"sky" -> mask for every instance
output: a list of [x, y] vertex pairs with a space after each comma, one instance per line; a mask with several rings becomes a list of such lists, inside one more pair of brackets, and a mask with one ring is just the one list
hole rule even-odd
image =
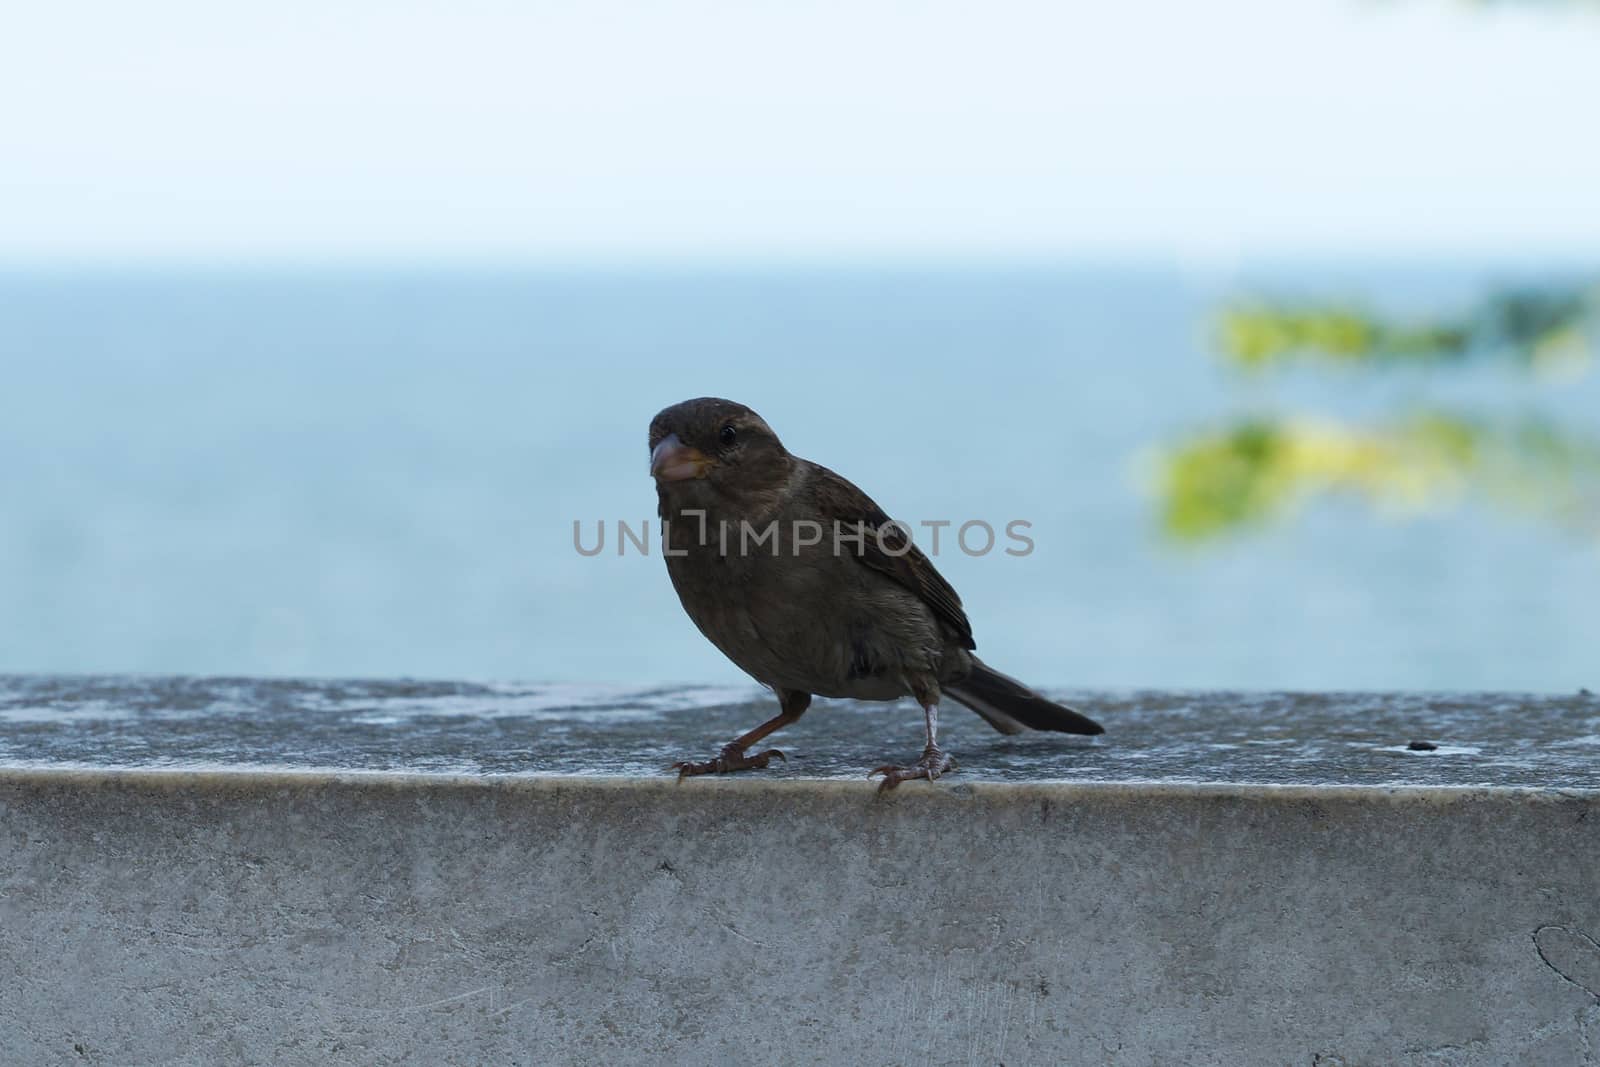
[[1411, 0], [1176, 0], [1172, 2], [793, 0], [414, 1], [93, 3], [14, 4], [0, 40], [0, 260], [16, 263], [198, 261], [595, 261], [793, 259], [1158, 257], [1208, 262], [1295, 255], [1589, 255], [1600, 249], [1600, 141], [1592, 117], [1600, 89], [1600, 13]]

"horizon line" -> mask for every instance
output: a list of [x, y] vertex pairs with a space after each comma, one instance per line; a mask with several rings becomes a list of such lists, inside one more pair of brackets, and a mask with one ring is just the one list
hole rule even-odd
[[611, 255], [557, 255], [476, 253], [413, 254], [330, 254], [17, 256], [0, 253], [0, 276], [84, 274], [174, 274], [198, 272], [230, 274], [341, 273], [423, 274], [664, 275], [851, 273], [938, 274], [1105, 271], [1159, 272], [1227, 278], [1268, 270], [1520, 270], [1600, 271], [1600, 249], [1484, 249], [1347, 250], [1310, 249], [1221, 257], [1135, 250], [1077, 250], [1066, 252], [793, 253], [735, 254], [654, 253]]

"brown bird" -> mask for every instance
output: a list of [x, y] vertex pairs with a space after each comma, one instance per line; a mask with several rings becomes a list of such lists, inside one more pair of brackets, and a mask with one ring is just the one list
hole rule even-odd
[[864, 492], [830, 469], [790, 454], [761, 416], [739, 403], [701, 397], [668, 407], [655, 416], [649, 429], [650, 471], [656, 482], [667, 569], [685, 610], [706, 637], [736, 664], [778, 696], [780, 713], [729, 743], [710, 761], [676, 763], [681, 777], [765, 767], [778, 750], [749, 753], [751, 746], [802, 717], [814, 695], [876, 701], [914, 696], [925, 714], [926, 748], [911, 766], [882, 766], [868, 773], [884, 775], [880, 790], [917, 778], [936, 779], [956, 765], [937, 743], [938, 703], [946, 693], [1007, 735], [1029, 729], [1093, 735], [1103, 727], [980, 662], [960, 597], [898, 525]]

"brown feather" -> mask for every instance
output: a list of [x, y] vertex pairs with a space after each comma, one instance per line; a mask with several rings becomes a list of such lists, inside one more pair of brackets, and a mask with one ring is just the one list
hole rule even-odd
[[964, 649], [976, 649], [970, 623], [957, 593], [936, 569], [931, 561], [907, 536], [904, 527], [893, 523], [889, 516], [866, 493], [831, 469], [804, 460], [809, 468], [808, 485], [822, 511], [824, 525], [839, 522], [841, 529], [853, 534], [859, 526], [864, 532], [860, 548], [848, 543], [845, 549], [867, 566], [887, 576], [918, 596], [953, 633]]

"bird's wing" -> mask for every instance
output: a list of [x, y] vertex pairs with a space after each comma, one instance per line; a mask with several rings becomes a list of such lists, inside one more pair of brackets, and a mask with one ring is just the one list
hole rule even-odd
[[897, 524], [860, 488], [826, 467], [813, 464], [808, 486], [830, 536], [835, 520], [846, 537], [853, 535], [859, 523], [864, 533], [859, 549], [852, 541], [843, 541], [840, 549], [917, 595], [955, 634], [966, 649], [976, 648], [960, 597], [923, 552], [912, 543], [905, 528]]

